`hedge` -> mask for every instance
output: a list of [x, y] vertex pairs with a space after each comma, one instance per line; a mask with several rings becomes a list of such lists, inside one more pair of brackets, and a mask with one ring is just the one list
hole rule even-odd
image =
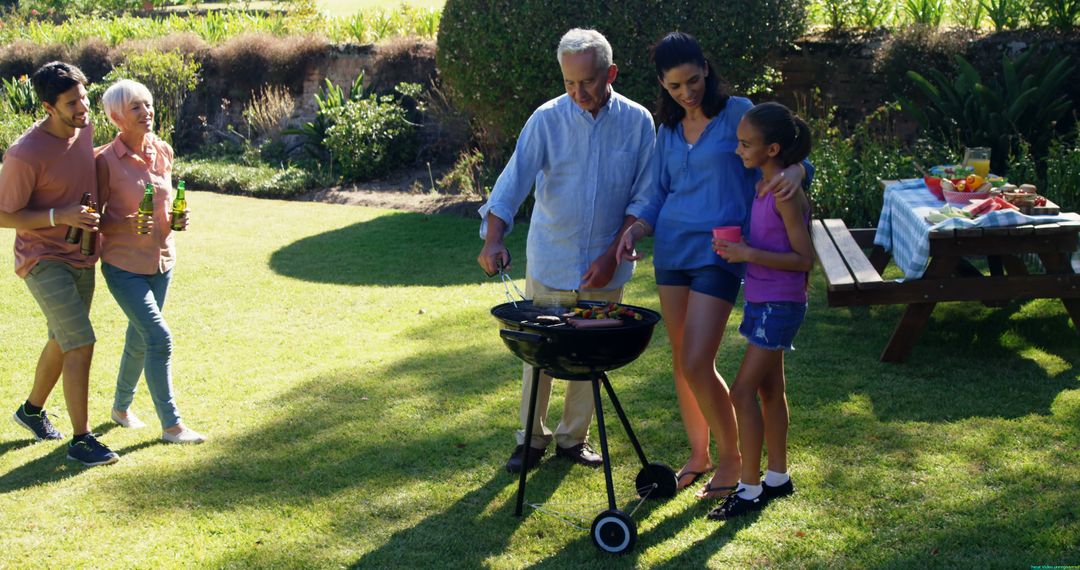
[[770, 51], [793, 42], [805, 29], [806, 0], [626, 0], [621, 2], [549, 0], [446, 0], [438, 37], [437, 64], [442, 78], [456, 104], [472, 112], [479, 126], [495, 144], [511, 142], [537, 105], [563, 92], [555, 52], [559, 38], [569, 29], [576, 27], [599, 29], [613, 45], [614, 60], [620, 71], [615, 90], [651, 108], [658, 88], [648, 48], [669, 31], [681, 30], [697, 36], [716, 69], [733, 85], [735, 92], [746, 93], [761, 87]]

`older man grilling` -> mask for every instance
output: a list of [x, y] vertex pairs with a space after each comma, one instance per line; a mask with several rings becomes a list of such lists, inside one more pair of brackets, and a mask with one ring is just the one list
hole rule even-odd
[[[513, 155], [497, 181], [488, 202], [479, 211], [482, 218], [480, 233], [485, 242], [477, 261], [489, 275], [511, 262], [502, 238], [513, 229], [514, 215], [535, 184], [535, 201], [527, 244], [526, 297], [547, 296], [576, 291], [578, 299], [618, 302], [634, 268], [632, 263], [618, 264], [616, 251], [620, 236], [645, 209], [655, 180], [653, 157], [655, 130], [650, 112], [611, 89], [618, 72], [609, 42], [596, 30], [572, 29], [561, 38], [556, 52], [566, 93], [545, 103], [535, 110], [522, 130]], [[557, 455], [590, 467], [602, 466], [602, 458], [586, 441], [594, 407], [590, 382], [568, 382], [562, 417], [554, 433], [545, 425], [552, 378], [541, 373], [531, 442], [524, 441], [532, 366], [524, 365], [520, 421], [523, 429], [516, 431], [517, 445], [505, 468], [514, 473], [536, 466], [554, 435]]]

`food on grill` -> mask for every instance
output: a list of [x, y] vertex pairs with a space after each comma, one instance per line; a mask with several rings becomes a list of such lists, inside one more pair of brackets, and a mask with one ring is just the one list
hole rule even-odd
[[615, 303], [610, 303], [605, 306], [585, 307], [575, 307], [572, 312], [565, 315], [569, 318], [590, 319], [611, 319], [634, 320], [642, 320], [643, 316], [639, 313]]
[[562, 318], [558, 316], [548, 315], [540, 315], [535, 318], [536, 322], [543, 324], [557, 324], [562, 322]]
[[618, 327], [623, 325], [624, 321], [618, 318], [582, 319], [584, 318], [573, 318], [568, 320], [568, 324], [574, 328], [583, 329], [599, 328]]

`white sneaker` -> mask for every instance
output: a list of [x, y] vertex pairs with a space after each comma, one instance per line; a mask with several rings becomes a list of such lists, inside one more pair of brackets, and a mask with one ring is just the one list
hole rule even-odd
[[118, 415], [117, 410], [113, 409], [111, 412], [111, 419], [116, 423], [125, 428], [137, 429], [146, 427], [146, 424], [140, 419], [136, 415], [133, 411], [129, 410], [127, 411], [126, 418]]
[[206, 439], [206, 437], [191, 429], [184, 426], [179, 433], [173, 434], [163, 430], [162, 436], [162, 440], [169, 443], [184, 444], [198, 444], [203, 443]]

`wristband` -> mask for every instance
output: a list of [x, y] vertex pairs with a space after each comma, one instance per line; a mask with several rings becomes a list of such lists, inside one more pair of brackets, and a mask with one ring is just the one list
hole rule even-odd
[[54, 208], [50, 208], [49, 211], [49, 217], [50, 225], [53, 227], [57, 226], [56, 225], [54, 215]]

